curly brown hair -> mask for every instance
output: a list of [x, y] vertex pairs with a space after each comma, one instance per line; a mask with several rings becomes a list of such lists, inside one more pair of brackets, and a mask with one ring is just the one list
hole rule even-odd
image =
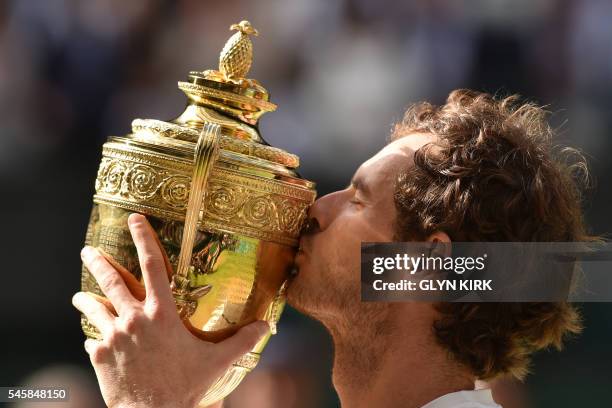
[[[449, 95], [446, 104], [438, 107], [424, 102], [408, 108], [402, 121], [395, 126], [390, 139], [395, 140], [413, 133], [430, 133], [438, 136], [436, 142], [425, 146], [415, 152], [414, 166], [400, 175], [393, 198], [398, 211], [397, 241], [424, 239], [435, 231], [444, 231], [452, 241], [516, 241], [520, 242], [589, 241], [595, 239], [586, 233], [581, 206], [581, 190], [589, 178], [584, 158], [574, 149], [560, 149], [553, 145], [553, 131], [547, 122], [547, 111], [531, 103], [520, 104], [518, 96], [500, 98], [468, 90], [456, 90]], [[574, 306], [565, 302], [541, 302], [537, 303], [440, 303], [435, 306], [441, 317], [432, 325], [436, 338], [456, 360], [470, 368], [476, 377], [485, 380], [508, 374], [521, 379], [527, 374], [531, 353], [552, 346], [560, 349], [565, 335], [578, 333], [581, 329], [580, 315]]]

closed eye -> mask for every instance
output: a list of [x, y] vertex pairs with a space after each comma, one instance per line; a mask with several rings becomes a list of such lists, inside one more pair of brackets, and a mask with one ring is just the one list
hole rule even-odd
[[358, 196], [357, 197], [357, 192], [355, 191], [349, 200], [349, 204], [350, 203], [353, 205], [359, 206], [363, 206], [364, 204], [364, 202], [360, 200]]

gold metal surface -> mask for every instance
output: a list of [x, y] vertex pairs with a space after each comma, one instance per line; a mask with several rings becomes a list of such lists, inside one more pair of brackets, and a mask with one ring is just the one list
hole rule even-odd
[[[188, 105], [175, 120], [135, 119], [132, 124], [132, 133], [122, 137], [110, 137], [103, 147], [102, 158], [95, 184], [94, 203], [85, 243], [100, 248], [142, 282], [137, 254], [127, 226], [127, 218], [132, 211], [147, 215], [167, 254], [174, 273], [169, 282], [177, 305], [177, 311], [190, 331], [199, 338], [209, 341], [219, 341], [234, 333], [242, 326], [258, 319], [269, 321], [273, 334], [284, 305], [285, 283], [292, 265], [300, 230], [316, 194], [313, 183], [299, 177], [295, 170], [300, 164], [297, 156], [266, 144], [255, 126], [260, 116], [277, 108], [269, 100], [269, 94], [257, 81], [245, 78], [252, 63], [253, 51], [249, 35], [257, 34], [247, 21], [231, 26], [239, 31], [228, 40], [221, 54], [219, 71], [190, 72], [188, 82], [180, 82], [178, 87], [188, 95]], [[208, 390], [200, 406], [212, 404], [228, 395], [256, 365], [268, 338], [264, 338], [252, 351], [241, 358]], [[102, 295], [99, 286], [84, 266], [81, 278], [82, 290]], [[99, 332], [83, 316], [80, 324], [88, 337], [100, 338]]]
[[239, 80], [246, 77], [252, 64], [253, 54], [253, 45], [248, 35], [258, 35], [258, 31], [251, 26], [250, 22], [244, 20], [239, 23], [230, 26], [230, 30], [237, 30], [237, 32], [229, 38], [221, 52], [219, 62], [219, 71], [229, 80]]
[[[299, 157], [280, 149], [249, 140], [242, 140], [238, 138], [229, 136], [221, 136], [219, 142], [220, 148], [230, 151], [256, 157], [283, 165], [290, 168], [295, 168], [299, 167]], [[132, 130], [134, 134], [139, 134], [142, 138], [162, 136], [182, 140], [197, 142], [200, 132], [196, 129], [191, 129], [171, 123], [150, 119], [145, 120], [141, 119], [135, 119], [132, 123]]]
[[[188, 81], [182, 81], [178, 83], [179, 88], [186, 94], [190, 102], [211, 108], [251, 125], [255, 125], [260, 117], [265, 113], [276, 110], [276, 105], [269, 101], [269, 93], [257, 80], [245, 78], [252, 64], [253, 56], [252, 43], [248, 35], [258, 35], [257, 31], [252, 27], [248, 21], [242, 21], [238, 24], [234, 24], [229, 28], [238, 30], [226, 43], [220, 55], [219, 70], [192, 71], [188, 76]], [[189, 122], [184, 118], [180, 118], [182, 122]]]

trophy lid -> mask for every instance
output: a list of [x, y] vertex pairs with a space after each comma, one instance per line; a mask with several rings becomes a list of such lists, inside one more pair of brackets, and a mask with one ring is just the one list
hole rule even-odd
[[220, 53], [219, 62], [219, 70], [191, 71], [187, 81], [178, 82], [178, 86], [188, 97], [187, 106], [181, 115], [170, 121], [164, 121], [153, 119], [135, 119], [132, 123], [133, 143], [140, 141], [169, 148], [184, 148], [191, 155], [205, 122], [220, 125], [222, 135], [218, 143], [223, 152], [237, 153], [248, 158], [251, 163], [273, 168], [284, 174], [296, 175], [291, 171], [299, 166], [298, 156], [267, 144], [260, 135], [256, 125], [258, 120], [264, 113], [274, 111], [277, 106], [269, 101], [269, 92], [255, 80], [246, 78], [253, 61], [253, 47], [249, 36], [259, 33], [245, 20], [233, 25], [229, 28], [237, 31], [228, 40]]
[[253, 60], [253, 47], [250, 37], [252, 35], [258, 36], [258, 32], [248, 21], [244, 20], [239, 23], [230, 26], [230, 30], [238, 30], [228, 40], [220, 53], [218, 70], [191, 71], [188, 76], [188, 81], [179, 81], [178, 86], [187, 96], [190, 102], [212, 108], [250, 125], [256, 125], [258, 120], [264, 113], [274, 111], [277, 106], [269, 101], [269, 93], [256, 79], [248, 79], [247, 76]]

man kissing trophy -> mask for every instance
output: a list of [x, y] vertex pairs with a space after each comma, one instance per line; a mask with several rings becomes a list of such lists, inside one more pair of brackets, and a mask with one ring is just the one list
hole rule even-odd
[[[426, 102], [412, 105], [392, 131], [389, 143], [357, 169], [348, 187], [315, 200], [314, 184], [297, 176], [298, 157], [265, 144], [257, 129], [257, 118], [275, 108], [261, 84], [246, 78], [253, 54], [249, 36], [258, 33], [244, 20], [222, 51], [219, 71], [190, 72], [188, 81], [178, 83], [189, 99], [185, 111], [173, 121], [134, 120], [130, 136], [110, 138], [104, 146], [83, 259], [82, 291], [74, 296], [73, 303], [84, 315], [85, 347], [95, 370], [105, 402], [112, 407], [169, 407], [218, 406], [258, 361], [260, 352], [275, 327], [286, 296], [288, 304], [323, 323], [334, 341], [333, 384], [343, 407], [499, 408], [485, 382], [504, 376], [521, 379], [527, 374], [532, 353], [552, 346], [560, 349], [566, 335], [581, 331], [580, 314], [569, 302], [364, 302], [360, 296], [360, 251], [362, 243], [416, 242], [433, 244], [459, 242], [580, 242], [595, 239], [587, 234], [582, 210], [579, 180], [573, 177], [572, 168], [584, 168], [584, 161], [578, 154], [574, 166], [555, 149], [553, 133], [543, 109], [514, 97], [501, 98], [469, 90], [454, 90], [440, 107]], [[288, 271], [294, 263], [297, 271], [288, 282]]]

